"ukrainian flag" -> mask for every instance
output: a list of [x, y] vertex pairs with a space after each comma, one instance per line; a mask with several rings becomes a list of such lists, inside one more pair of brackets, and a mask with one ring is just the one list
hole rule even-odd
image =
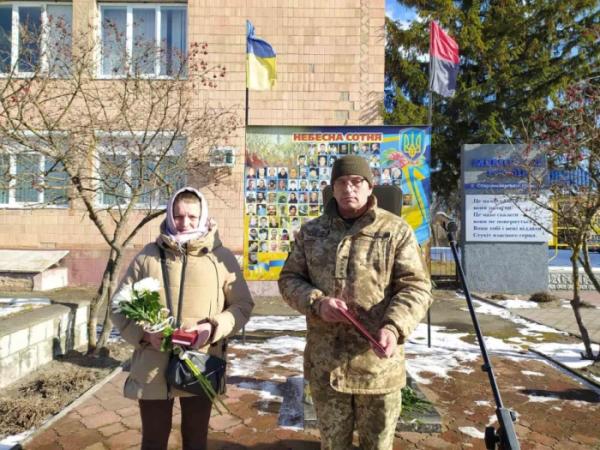
[[247, 88], [251, 90], [269, 90], [274, 87], [276, 79], [276, 55], [274, 50], [270, 44], [263, 40], [255, 37], [254, 32], [254, 26], [247, 20]]

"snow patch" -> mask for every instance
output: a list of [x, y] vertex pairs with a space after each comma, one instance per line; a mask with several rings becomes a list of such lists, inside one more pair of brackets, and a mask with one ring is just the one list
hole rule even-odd
[[513, 309], [528, 309], [539, 308], [538, 303], [532, 301], [528, 301], [515, 299], [507, 300], [498, 301], [497, 303], [506, 308]]
[[471, 437], [479, 439], [483, 439], [485, 435], [484, 436], [484, 432], [480, 431], [474, 427], [459, 427], [459, 431]]
[[245, 331], [269, 330], [270, 331], [306, 331], [306, 321], [305, 316], [252, 316], [245, 327]]
[[521, 373], [523, 373], [525, 375], [530, 376], [541, 377], [546, 376], [542, 373], [533, 371], [522, 370]]
[[[564, 344], [556, 343], [544, 343], [531, 347], [535, 350], [571, 368], [577, 369], [586, 367], [593, 364], [593, 360], [586, 360], [582, 359], [581, 355], [585, 350], [583, 343]], [[592, 348], [595, 354], [599, 351], [599, 344], [593, 344]]]

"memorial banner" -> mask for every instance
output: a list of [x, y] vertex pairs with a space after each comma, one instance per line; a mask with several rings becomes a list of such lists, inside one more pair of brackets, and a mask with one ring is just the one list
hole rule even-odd
[[246, 161], [244, 179], [245, 208], [244, 221], [244, 275], [247, 280], [276, 280], [294, 241], [294, 236], [302, 224], [319, 216], [323, 211], [322, 189], [329, 184], [332, 167], [336, 159], [348, 154], [356, 154], [366, 158], [373, 172], [375, 184], [394, 184], [400, 186], [403, 193], [402, 215], [415, 230], [419, 243], [424, 244], [430, 237], [429, 217], [430, 193], [430, 174], [429, 165], [431, 137], [429, 127], [367, 127], [248, 127], [246, 139]]

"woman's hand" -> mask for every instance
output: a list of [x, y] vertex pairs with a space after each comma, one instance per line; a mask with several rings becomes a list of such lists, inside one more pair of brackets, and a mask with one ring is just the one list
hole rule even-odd
[[144, 331], [144, 335], [143, 336], [142, 341], [145, 342], [149, 343], [155, 350], [160, 351], [161, 351], [161, 347], [163, 338], [163, 334], [161, 330], [161, 332], [150, 332]]
[[207, 344], [212, 333], [212, 324], [208, 322], [204, 322], [185, 330], [189, 332], [192, 331], [197, 331], [198, 335], [194, 342], [190, 346], [190, 348], [195, 349], [201, 348]]

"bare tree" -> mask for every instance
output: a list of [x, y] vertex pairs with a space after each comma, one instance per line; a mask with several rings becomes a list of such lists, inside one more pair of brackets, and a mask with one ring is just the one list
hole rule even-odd
[[[20, 26], [18, 62], [13, 60], [0, 81], [0, 184], [0, 194], [3, 190], [18, 201], [37, 207], [53, 204], [67, 205], [87, 215], [109, 247], [109, 256], [97, 293], [91, 304], [88, 329], [90, 353], [104, 345], [112, 326], [107, 313], [104, 318], [102, 332], [97, 340], [97, 313], [113, 294], [123, 261], [124, 250], [143, 226], [163, 213], [166, 200], [172, 192], [185, 183], [186, 174], [200, 174], [204, 182], [213, 182], [217, 174], [208, 164], [207, 151], [218, 143], [223, 143], [239, 124], [237, 114], [231, 109], [201, 105], [198, 90], [215, 88], [217, 81], [226, 75], [225, 67], [207, 63], [207, 45], [192, 43], [188, 50], [175, 48], [163, 40], [159, 46], [140, 37], [131, 42], [115, 22], [104, 20], [102, 26], [103, 40], [100, 53], [87, 35], [72, 36], [71, 27], [60, 17], [50, 17], [40, 30], [33, 25]], [[11, 61], [10, 56], [0, 54], [0, 62]], [[14, 165], [20, 166], [16, 175]]]
[[535, 114], [528, 123], [528, 141], [523, 147], [523, 157], [520, 164], [527, 179], [528, 192], [524, 197], [534, 203], [536, 207], [551, 213], [557, 226], [551, 226], [539, 220], [539, 216], [531, 210], [520, 209], [528, 217], [569, 248], [572, 271], [573, 295], [571, 305], [581, 334], [585, 349], [584, 358], [600, 362], [600, 352], [594, 355], [589, 334], [581, 316], [581, 290], [579, 275], [581, 266], [597, 291], [600, 292], [600, 284], [594, 272], [589, 256], [589, 244], [592, 238], [600, 234], [600, 194], [598, 190], [600, 183], [600, 104], [598, 78], [579, 82], [566, 88], [554, 102], [552, 107]]

